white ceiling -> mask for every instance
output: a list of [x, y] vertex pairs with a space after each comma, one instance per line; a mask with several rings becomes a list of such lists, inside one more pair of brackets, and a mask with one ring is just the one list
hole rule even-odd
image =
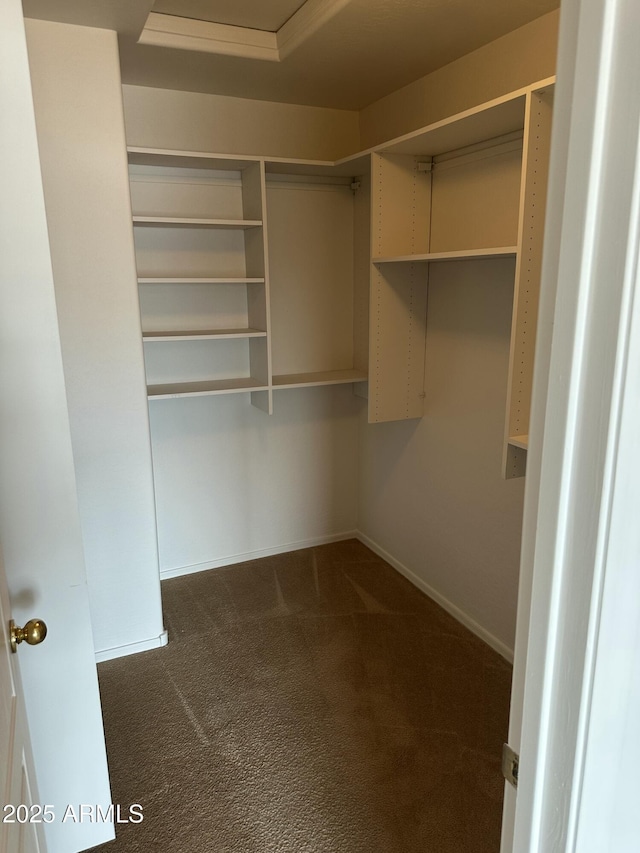
[[275, 32], [304, 4], [306, 0], [263, 0], [259, 3], [254, 0], [155, 0], [153, 8], [154, 12], [231, 25]]
[[[305, 37], [276, 61], [136, 43], [154, 0], [24, 0], [25, 15], [118, 29], [120, 33], [122, 77], [124, 83], [346, 109], [360, 109], [383, 96], [558, 7], [560, 0], [338, 0], [232, 0], [156, 0], [155, 13], [161, 5], [182, 18], [202, 9], [218, 23], [249, 28], [230, 32], [247, 33], [257, 30], [280, 28], [284, 17], [288, 19], [281, 32], [288, 31], [299, 19], [311, 20], [313, 25], [299, 28]], [[331, 14], [321, 16], [322, 9], [331, 7]], [[260, 31], [255, 37], [267, 38], [267, 32]], [[203, 29], [216, 26], [202, 23]], [[191, 19], [190, 26], [199, 26]]]

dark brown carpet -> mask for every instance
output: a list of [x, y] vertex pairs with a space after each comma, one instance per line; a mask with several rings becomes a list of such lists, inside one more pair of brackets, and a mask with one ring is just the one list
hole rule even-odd
[[112, 853], [172, 853], [499, 853], [503, 781], [500, 772], [501, 744], [506, 739], [511, 667], [361, 543], [352, 540], [165, 581], [163, 591], [169, 647], [101, 664], [99, 671], [114, 803], [143, 805], [144, 822], [119, 826], [116, 842], [95, 849]]

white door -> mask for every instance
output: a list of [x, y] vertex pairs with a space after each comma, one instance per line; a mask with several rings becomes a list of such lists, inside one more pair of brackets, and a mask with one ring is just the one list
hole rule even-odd
[[44, 815], [39, 808], [37, 788], [35, 782], [22, 688], [15, 655], [11, 651], [9, 628], [10, 616], [10, 604], [2, 555], [0, 551], [0, 624], [4, 627], [0, 639], [0, 767], [5, 768], [4, 778], [0, 780], [0, 804], [2, 808], [0, 831], [0, 851], [11, 853], [44, 853], [43, 832], [43, 821], [51, 819], [50, 815]]
[[[19, 626], [35, 616], [48, 623], [48, 635], [42, 646], [20, 647], [17, 654], [31, 739], [38, 791], [36, 804], [49, 806], [56, 819], [41, 826], [49, 853], [74, 853], [114, 837], [110, 823], [62, 821], [67, 805], [100, 805], [105, 812], [111, 801], [89, 609], [59, 335], [21, 1], [5, 0], [0, 5], [0, 386], [0, 535], [8, 584], [10, 613], [2, 613], [2, 643], [6, 643], [7, 619], [13, 618]], [[0, 750], [6, 752], [8, 730], [14, 725], [3, 717]], [[2, 652], [3, 679], [8, 679], [5, 646]], [[5, 718], [15, 706], [10, 700], [1, 707]], [[18, 779], [3, 783], [23, 785], [18, 760]]]

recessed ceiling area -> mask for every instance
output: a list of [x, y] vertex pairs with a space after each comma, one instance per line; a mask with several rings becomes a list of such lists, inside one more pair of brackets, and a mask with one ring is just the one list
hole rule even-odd
[[116, 29], [120, 36], [122, 83], [137, 85], [351, 110], [359, 109], [557, 8], [561, 0], [305, 0], [155, 0], [112, 0], [23, 0], [25, 16]]
[[257, 3], [253, 0], [155, 0], [152, 12], [211, 22], [272, 32], [276, 32], [305, 4], [306, 0], [263, 0]]

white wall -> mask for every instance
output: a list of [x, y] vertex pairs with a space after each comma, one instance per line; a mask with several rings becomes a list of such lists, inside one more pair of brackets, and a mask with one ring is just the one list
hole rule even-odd
[[421, 420], [371, 425], [362, 416], [360, 434], [359, 529], [418, 583], [507, 655], [512, 651], [515, 625], [524, 480], [501, 479], [501, 460], [505, 410], [514, 268], [512, 260], [432, 265], [430, 273], [425, 372], [425, 415]]
[[152, 470], [126, 160], [122, 103], [116, 34], [109, 31], [27, 20], [27, 36], [66, 385], [96, 652], [102, 653], [140, 643], [157, 644], [163, 631], [159, 584]]
[[270, 416], [250, 405], [248, 394], [156, 401], [150, 405], [156, 484], [161, 570], [171, 575], [172, 570], [207, 568], [258, 555], [265, 551], [279, 551], [352, 532], [356, 527], [358, 411], [362, 404], [347, 387], [283, 390], [274, 393], [274, 414]]

